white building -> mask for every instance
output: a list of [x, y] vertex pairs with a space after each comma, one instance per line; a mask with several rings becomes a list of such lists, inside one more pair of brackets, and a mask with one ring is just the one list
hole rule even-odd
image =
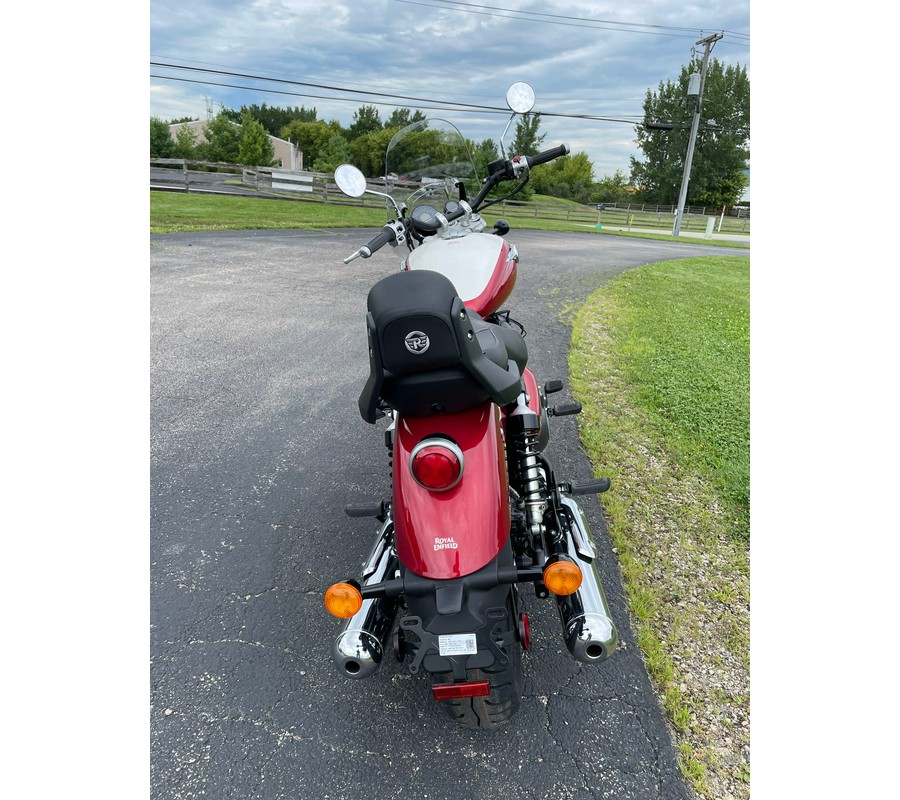
[[[276, 165], [289, 170], [302, 170], [302, 153], [297, 146], [288, 141], [269, 135], [268, 138], [274, 149]], [[197, 121], [169, 124], [170, 135], [174, 141], [178, 129], [186, 127], [191, 129], [195, 133], [198, 143], [206, 142], [205, 131], [208, 121]], [[233, 123], [239, 127], [239, 123]]]

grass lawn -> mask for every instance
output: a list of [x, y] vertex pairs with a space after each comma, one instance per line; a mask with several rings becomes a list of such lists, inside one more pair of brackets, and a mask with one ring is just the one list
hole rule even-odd
[[570, 373], [576, 398], [584, 404], [580, 434], [598, 474], [612, 477], [612, 490], [601, 497], [612, 540], [617, 552], [638, 642], [677, 736], [682, 770], [703, 797], [749, 796], [749, 257], [715, 257], [662, 262], [627, 271], [594, 294], [578, 314], [570, 354]]
[[[350, 205], [337, 196], [329, 203], [233, 196], [219, 196], [173, 192], [150, 191], [150, 233], [164, 233], [214, 230], [324, 228], [380, 227], [387, 221], [384, 209], [378, 205], [368, 208]], [[630, 233], [596, 229], [592, 226], [572, 222], [536, 219], [532, 216], [524, 216], [510, 208], [501, 213], [483, 215], [489, 226], [500, 216], [513, 222], [513, 228], [626, 236], [673, 241], [673, 236], [665, 234]], [[676, 241], [730, 247], [747, 248], [746, 244], [720, 240], [682, 239]], [[557, 201], [564, 204], [572, 201]]]
[[214, 230], [321, 228], [326, 227], [380, 227], [387, 221], [384, 208], [365, 208], [343, 205], [339, 202], [326, 203], [279, 200], [251, 197], [232, 197], [150, 191], [150, 233], [163, 233]]

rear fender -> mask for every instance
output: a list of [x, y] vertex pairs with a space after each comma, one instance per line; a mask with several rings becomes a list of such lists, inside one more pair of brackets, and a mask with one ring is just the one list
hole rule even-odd
[[399, 620], [399, 626], [404, 635], [412, 634], [414, 643], [407, 645], [406, 654], [411, 656], [410, 670], [414, 673], [423, 668], [432, 674], [453, 673], [455, 680], [465, 680], [466, 670], [488, 668], [495, 664], [504, 665], [508, 662], [507, 648], [517, 643], [517, 606], [515, 588], [503, 574], [515, 569], [511, 545], [508, 540], [501, 553], [478, 572], [459, 578], [445, 581], [422, 578], [401, 568], [408, 614]]
[[[393, 508], [396, 550], [399, 560], [408, 570], [422, 577], [443, 580], [456, 578], [476, 572], [496, 557], [509, 537], [510, 517], [507, 467], [501, 428], [500, 410], [495, 404], [487, 403], [481, 406], [457, 413], [422, 417], [397, 417], [395, 430], [393, 466]], [[445, 492], [432, 492], [416, 483], [410, 471], [410, 458], [413, 449], [422, 439], [444, 436], [454, 442], [462, 451], [464, 463], [462, 478], [456, 486]]]

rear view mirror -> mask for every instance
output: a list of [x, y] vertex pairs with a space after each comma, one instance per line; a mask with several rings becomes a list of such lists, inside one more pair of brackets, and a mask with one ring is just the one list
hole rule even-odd
[[349, 164], [342, 164], [335, 170], [334, 177], [339, 189], [345, 194], [351, 197], [360, 197], [366, 192], [366, 180], [362, 172], [357, 168]]
[[516, 82], [509, 87], [506, 96], [508, 107], [515, 113], [527, 113], [534, 107], [535, 101], [535, 94], [533, 89], [529, 84], [522, 82]]

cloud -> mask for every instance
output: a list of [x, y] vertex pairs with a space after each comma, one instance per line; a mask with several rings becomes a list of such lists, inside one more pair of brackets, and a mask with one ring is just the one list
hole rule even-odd
[[[749, 34], [749, 0], [680, 5], [649, 0], [629, 4], [559, 0], [551, 6], [536, 0], [493, 0], [489, 3], [452, 4], [438, 0], [368, 0], [364, 3], [305, 0], [201, 0], [188, 4], [180, 0], [154, 0], [151, 9], [151, 59], [292, 81], [326, 84], [331, 90], [196, 73], [194, 79], [249, 87], [242, 89], [152, 79], [151, 112], [166, 117], [206, 114], [206, 98], [231, 108], [254, 104], [316, 107], [319, 117], [349, 124], [356, 109], [365, 103], [378, 105], [383, 119], [396, 107], [383, 97], [336, 91], [341, 88], [503, 107], [506, 85], [519, 79], [532, 83], [537, 93], [536, 111], [639, 119], [646, 90], [655, 91], [660, 82], [676, 79], [702, 32], [730, 31], [712, 53], [723, 62], [749, 65], [748, 39], [734, 34]], [[597, 177], [630, 168], [629, 155], [637, 153], [632, 124], [544, 118], [545, 144], [564, 141], [591, 156]], [[450, 111], [429, 113], [447, 118], [472, 139], [499, 138], [505, 124], [503, 117]], [[501, 7], [546, 15], [529, 19], [497, 10]], [[191, 78], [184, 73], [155, 67], [152, 74]], [[428, 105], [398, 99], [394, 104]], [[607, 21], [591, 26], [584, 19]]]

